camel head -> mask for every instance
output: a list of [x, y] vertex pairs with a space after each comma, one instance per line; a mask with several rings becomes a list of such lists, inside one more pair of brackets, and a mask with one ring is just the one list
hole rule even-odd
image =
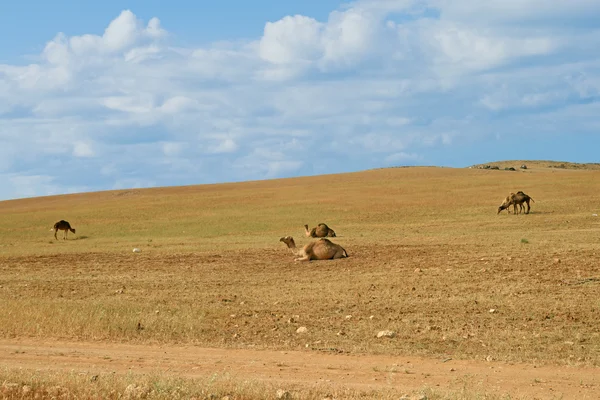
[[498, 214], [503, 210], [509, 208], [512, 203], [512, 200], [515, 195], [515, 193], [511, 192], [503, 201], [501, 205], [499, 207], [497, 213]]
[[297, 248], [296, 247], [293, 237], [289, 236], [284, 236], [286, 237], [281, 237], [279, 241], [280, 241], [286, 244], [288, 248], [293, 249]]
[[498, 208], [497, 214], [498, 214], [502, 211], [509, 208], [511, 204], [510, 201], [511, 200], [507, 197], [503, 202]]

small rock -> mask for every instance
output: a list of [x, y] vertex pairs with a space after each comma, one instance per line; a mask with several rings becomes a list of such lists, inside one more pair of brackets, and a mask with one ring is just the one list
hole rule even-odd
[[308, 331], [309, 330], [305, 327], [299, 327], [296, 331], [296, 333], [303, 334], [303, 333], [307, 333]]
[[138, 248], [133, 248], [133, 253], [139, 253], [142, 251]]
[[562, 261], [558, 258], [555, 258], [553, 259], [554, 263], [559, 263]]
[[498, 311], [495, 309], [491, 309], [490, 308], [489, 313], [495, 313]]
[[594, 217], [597, 217], [599, 215], [595, 213], [591, 215]]
[[396, 332], [389, 330], [386, 330], [378, 332], [377, 337], [378, 338], [388, 337], [389, 338], [393, 338], [396, 336]]
[[417, 268], [413, 271], [416, 273], [420, 273], [423, 271], [419, 268]]
[[291, 394], [287, 391], [282, 389], [278, 389], [276, 393], [276, 398], [279, 399], [288, 400], [292, 398]]
[[352, 317], [352, 315], [346, 315], [345, 318], [346, 320], [350, 320]]

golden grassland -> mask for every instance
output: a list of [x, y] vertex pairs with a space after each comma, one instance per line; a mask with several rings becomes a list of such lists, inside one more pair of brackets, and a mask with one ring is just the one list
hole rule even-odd
[[[0, 383], [0, 397], [12, 399], [169, 399], [234, 399], [239, 400], [276, 399], [278, 392], [282, 390], [278, 386], [258, 381], [242, 381], [223, 376], [216, 375], [203, 379], [182, 379], [167, 375], [126, 376], [111, 374], [98, 380], [95, 375], [68, 373], [60, 373], [16, 370], [11, 373], [12, 382]], [[286, 391], [290, 397], [308, 400], [341, 399], [364, 399], [397, 400], [399, 396], [397, 391], [390, 388], [365, 390], [347, 389], [325, 386], [311, 387], [291, 387]], [[468, 387], [468, 382], [461, 389], [452, 391], [429, 387], [424, 388], [415, 395], [404, 394], [404, 398], [411, 399], [444, 400], [497, 400], [526, 399], [526, 397], [512, 397], [481, 393]]]
[[[144, 343], [182, 343], [221, 348], [307, 349], [339, 353], [394, 354], [575, 365], [600, 365], [600, 219], [599, 214], [600, 170], [529, 160], [528, 169], [515, 171], [426, 167], [392, 168], [344, 174], [226, 184], [112, 191], [34, 198], [0, 202], [0, 337]], [[303, 224], [313, 225], [325, 221], [339, 236], [331, 240], [344, 246], [351, 258], [298, 264], [278, 238], [291, 234], [299, 245], [307, 243]], [[535, 200], [529, 215], [496, 214], [497, 208], [507, 193], [522, 190]], [[67, 219], [78, 232], [67, 240], [55, 240], [49, 229], [60, 219]], [[398, 334], [393, 340], [376, 339], [377, 332], [386, 328]], [[430, 393], [429, 398], [475, 398], [468, 394], [437, 395]], [[300, 325], [309, 328], [305, 335], [295, 334]], [[495, 163], [518, 167], [522, 161]], [[239, 398], [260, 398], [249, 393]]]

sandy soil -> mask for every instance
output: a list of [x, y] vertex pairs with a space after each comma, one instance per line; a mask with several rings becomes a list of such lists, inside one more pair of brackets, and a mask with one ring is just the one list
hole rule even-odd
[[42, 370], [64, 370], [101, 375], [105, 373], [158, 373], [188, 378], [207, 377], [216, 373], [226, 373], [233, 378], [248, 379], [282, 385], [296, 385], [307, 386], [322, 385], [358, 389], [393, 388], [406, 391], [417, 390], [427, 386], [445, 390], [466, 387], [487, 393], [508, 394], [534, 399], [596, 399], [600, 398], [600, 371], [593, 367], [564, 367], [470, 361], [364, 355], [342, 355], [326, 354], [310, 351], [272, 351], [205, 348], [189, 346], [157, 346], [74, 342], [19, 340], [0, 340], [0, 367], [19, 367]]

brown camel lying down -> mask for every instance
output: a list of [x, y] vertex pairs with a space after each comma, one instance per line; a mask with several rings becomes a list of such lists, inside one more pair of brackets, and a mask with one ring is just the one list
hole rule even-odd
[[305, 229], [306, 236], [315, 238], [320, 237], [336, 237], [336, 233], [325, 224], [321, 222], [318, 226], [309, 230], [308, 225], [304, 225]]
[[330, 240], [322, 238], [307, 244], [302, 248], [298, 250], [296, 247], [293, 237], [290, 236], [280, 237], [280, 240], [287, 245], [294, 255], [298, 256], [294, 261], [304, 261], [319, 260], [336, 259], [348, 257], [346, 250], [339, 245], [331, 242]]

